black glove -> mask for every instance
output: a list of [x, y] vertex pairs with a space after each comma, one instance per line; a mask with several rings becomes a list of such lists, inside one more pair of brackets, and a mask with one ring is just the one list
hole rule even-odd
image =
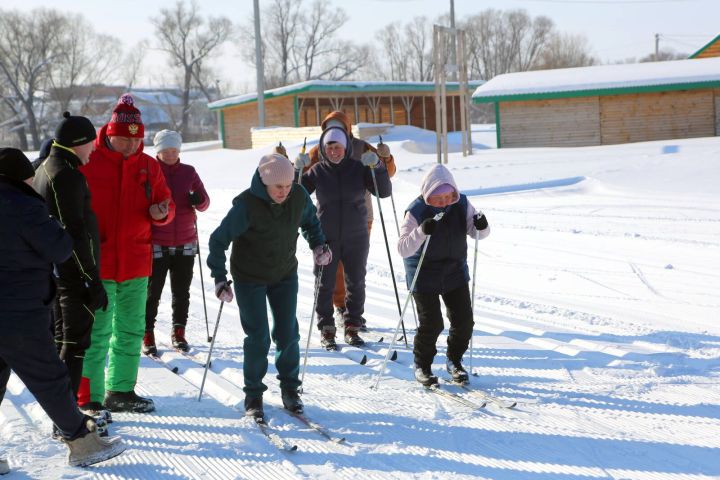
[[423, 233], [427, 235], [432, 235], [434, 232], [437, 226], [437, 221], [433, 218], [427, 218], [422, 222], [420, 226]]
[[108, 305], [108, 299], [107, 294], [102, 283], [99, 279], [95, 279], [86, 284], [88, 299], [88, 306], [93, 312], [100, 309], [106, 312]]
[[189, 194], [190, 205], [195, 206], [200, 204], [203, 202], [203, 198], [202, 194], [196, 191], [192, 191]]
[[486, 218], [484, 214], [480, 215], [481, 214], [476, 214], [473, 218], [473, 222], [476, 229], [479, 230], [483, 230], [487, 228], [488, 227], [488, 223]]

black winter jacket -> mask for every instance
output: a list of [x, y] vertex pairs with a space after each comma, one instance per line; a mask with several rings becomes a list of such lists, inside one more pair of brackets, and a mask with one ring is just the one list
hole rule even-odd
[[[18, 319], [25, 312], [49, 309], [54, 297], [54, 283], [52, 276], [53, 263], [62, 263], [70, 257], [72, 250], [72, 240], [59, 223], [49, 215], [45, 201], [29, 186], [0, 174], [0, 329], [15, 331], [27, 328], [31, 325], [18, 325]], [[47, 318], [40, 318], [43, 328], [47, 328]]]
[[75, 154], [53, 145], [45, 162], [37, 169], [33, 184], [35, 190], [45, 198], [50, 214], [60, 221], [73, 240], [73, 254], [70, 259], [58, 266], [59, 278], [62, 283], [68, 285], [78, 285], [100, 281], [100, 276], [98, 272], [100, 243], [97, 220], [91, 206], [91, 195], [85, 176], [78, 169], [81, 161]]

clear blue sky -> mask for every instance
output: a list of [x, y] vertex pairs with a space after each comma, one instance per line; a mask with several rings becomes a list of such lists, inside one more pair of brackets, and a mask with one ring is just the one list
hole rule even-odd
[[[501, 9], [523, 8], [533, 16], [546, 15], [553, 20], [560, 31], [585, 35], [596, 57], [604, 62], [644, 56], [654, 51], [654, 33], [661, 33], [661, 48], [670, 48], [682, 52], [693, 52], [720, 33], [720, 0], [455, 0], [456, 20], [488, 8]], [[99, 31], [121, 38], [127, 48], [143, 38], [153, 39], [153, 28], [148, 21], [149, 17], [156, 15], [160, 8], [172, 6], [176, 0], [124, 0], [119, 2], [94, 0], [53, 1], [47, 0], [2, 0], [2, 8], [26, 10], [42, 6], [83, 14]], [[332, 5], [345, 10], [350, 18], [341, 35], [354, 40], [370, 36], [392, 20], [406, 22], [415, 16], [424, 15], [432, 19], [449, 11], [450, 0], [331, 0]], [[242, 63], [235, 46], [226, 48], [221, 59], [215, 63], [236, 90], [246, 89], [254, 80], [254, 69]], [[252, 0], [203, 0], [199, 2], [201, 13], [227, 16], [236, 23], [244, 23], [252, 14]], [[167, 65], [161, 56], [150, 53], [144, 66], [146, 73], [143, 83], [158, 85]], [[260, 0], [261, 7], [272, 3], [268, 0]], [[305, 5], [312, 0], [304, 0]]]

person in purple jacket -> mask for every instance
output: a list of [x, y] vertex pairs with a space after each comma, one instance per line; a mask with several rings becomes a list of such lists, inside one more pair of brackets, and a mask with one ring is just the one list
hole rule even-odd
[[185, 336], [190, 297], [189, 290], [193, 275], [195, 256], [198, 251], [198, 237], [196, 229], [196, 211], [204, 211], [208, 208], [210, 200], [201, 180], [193, 167], [180, 162], [179, 154], [182, 142], [181, 134], [170, 130], [161, 130], [154, 137], [156, 155], [176, 206], [175, 220], [167, 225], [152, 227], [153, 259], [152, 274], [149, 280], [146, 308], [146, 329], [143, 341], [143, 353], [147, 355], [157, 355], [154, 331], [159, 302], [168, 271], [170, 275], [172, 298], [172, 325], [171, 338], [173, 347], [186, 353], [190, 348]]

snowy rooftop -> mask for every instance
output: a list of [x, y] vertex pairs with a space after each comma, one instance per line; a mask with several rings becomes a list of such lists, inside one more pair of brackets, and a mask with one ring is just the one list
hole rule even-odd
[[497, 76], [475, 90], [472, 98], [475, 103], [494, 102], [492, 101], [533, 98], [555, 98], [569, 96], [577, 96], [577, 92], [598, 95], [685, 88], [720, 88], [720, 58], [699, 59], [630, 64], [607, 65], [512, 73]]
[[[323, 92], [377, 92], [400, 91], [429, 91], [434, 90], [435, 86], [434, 82], [373, 81], [341, 81], [319, 80], [311, 80], [264, 91], [266, 98], [270, 98], [312, 91]], [[257, 93], [253, 92], [222, 99], [211, 103], [207, 106], [212, 110], [248, 103], [257, 100]], [[452, 92], [458, 89], [458, 82], [447, 82], [447, 89]], [[470, 89], [475, 88], [481, 85], [484, 81], [476, 80], [469, 82]]]

